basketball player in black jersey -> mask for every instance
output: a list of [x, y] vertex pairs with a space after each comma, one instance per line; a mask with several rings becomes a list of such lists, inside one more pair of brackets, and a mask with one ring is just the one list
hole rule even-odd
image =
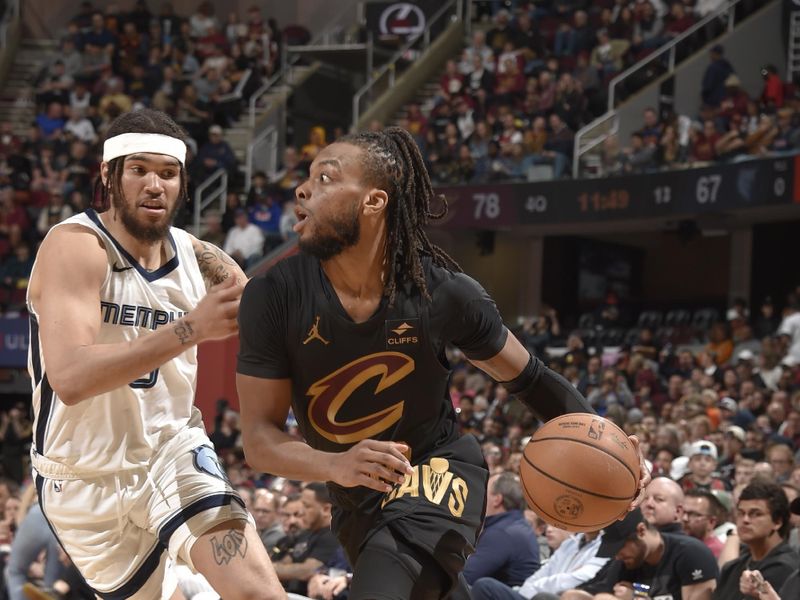
[[[473, 550], [483, 515], [487, 473], [479, 445], [473, 436], [459, 437], [453, 407], [447, 391], [450, 372], [444, 353], [446, 344], [456, 345], [476, 365], [519, 397], [543, 421], [568, 412], [593, 412], [587, 402], [570, 384], [531, 355], [504, 326], [494, 303], [477, 282], [465, 275], [451, 258], [428, 240], [424, 228], [429, 219], [444, 216], [430, 212], [434, 194], [421, 155], [409, 133], [396, 127], [381, 132], [352, 135], [323, 149], [311, 165], [310, 178], [296, 189], [300, 255], [287, 259], [247, 285], [240, 306], [240, 348], [237, 379], [247, 460], [254, 468], [292, 479], [329, 481], [334, 507], [333, 526], [354, 567], [350, 600], [468, 598], [468, 590], [459, 575], [467, 555]], [[283, 433], [289, 408], [293, 409], [305, 443]], [[643, 468], [640, 485], [650, 480]]]

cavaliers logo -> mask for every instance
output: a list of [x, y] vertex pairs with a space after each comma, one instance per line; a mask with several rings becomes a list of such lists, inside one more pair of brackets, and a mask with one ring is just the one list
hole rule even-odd
[[413, 372], [415, 365], [414, 360], [405, 354], [394, 352], [380, 352], [356, 359], [310, 386], [306, 394], [311, 398], [308, 409], [309, 421], [317, 432], [330, 441], [341, 444], [355, 443], [359, 441], [376, 435], [388, 428], [399, 420], [403, 412], [404, 400], [371, 414], [348, 421], [338, 421], [338, 414], [345, 403], [357, 389], [372, 379], [378, 378], [374, 393], [376, 400], [380, 398], [381, 392], [394, 385]]
[[565, 494], [556, 498], [554, 502], [554, 510], [560, 517], [566, 521], [571, 521], [576, 519], [582, 514], [584, 507], [582, 501], [578, 498], [569, 494]]

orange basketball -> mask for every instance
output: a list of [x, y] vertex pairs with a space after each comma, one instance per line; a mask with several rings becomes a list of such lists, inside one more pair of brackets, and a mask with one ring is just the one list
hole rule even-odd
[[538, 429], [524, 449], [524, 455], [520, 465], [520, 477], [527, 501], [533, 511], [550, 524], [571, 531], [594, 531], [612, 523], [624, 515], [631, 501], [637, 495], [640, 467], [638, 454], [624, 431], [610, 421], [595, 415], [580, 413], [571, 413], [551, 420]]

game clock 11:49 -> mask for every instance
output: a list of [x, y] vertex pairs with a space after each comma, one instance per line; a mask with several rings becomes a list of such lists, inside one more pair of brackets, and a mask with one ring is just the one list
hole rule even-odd
[[628, 207], [630, 203], [630, 199], [629, 192], [625, 189], [612, 189], [606, 192], [583, 192], [578, 195], [578, 205], [581, 213], [593, 212], [595, 213], [617, 211], [625, 211]]

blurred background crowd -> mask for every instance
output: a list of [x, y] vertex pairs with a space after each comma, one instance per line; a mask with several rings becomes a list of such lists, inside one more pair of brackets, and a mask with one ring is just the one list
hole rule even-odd
[[[176, 14], [166, 2], [155, 12], [139, 0], [129, 12], [85, 2], [63, 32], [57, 56], [42, 66], [35, 88], [36, 121], [20, 136], [11, 122], [0, 123], [0, 306], [4, 312], [25, 312], [25, 291], [38, 244], [51, 226], [91, 205], [104, 129], [120, 113], [145, 105], [169, 112], [191, 135], [188, 166], [193, 187], [222, 167], [231, 177], [225, 210], [206, 213], [204, 235], [247, 268], [292, 236], [294, 190], [319, 150], [344, 131], [312, 127], [307, 140], [288, 144], [276, 173], [253, 172], [246, 190], [240, 164], [224, 135], [243, 110], [250, 94], [280, 67], [283, 44], [308, 41], [308, 33], [297, 27], [282, 28], [255, 4], [244, 13], [216, 14], [212, 3], [201, 3], [189, 14]], [[755, 307], [739, 300], [725, 310], [632, 311], [611, 292], [597, 309], [563, 320], [553, 307], [513, 328], [522, 343], [584, 393], [596, 411], [638, 437], [657, 484], [642, 509], [647, 521], [708, 542], [713, 529], [730, 525], [712, 549], [719, 556], [731, 525], [735, 530], [739, 497], [753, 481], [779, 485], [787, 503], [798, 496], [800, 480], [800, 287], [786, 298], [765, 298]], [[606, 109], [608, 83], [624, 69], [689, 28], [720, 5], [712, 0], [538, 0], [509, 3], [478, 2], [478, 24], [462, 53], [448, 61], [433, 98], [409, 104], [397, 121], [417, 138], [435, 183], [518, 181], [570, 176], [575, 132]], [[611, 135], [604, 144], [597, 175], [639, 173], [791, 152], [800, 145], [800, 97], [772, 66], [764, 65], [762, 94], [750, 97], [721, 45], [712, 45], [695, 114], [677, 114], [646, 108], [640, 129], [625, 141]], [[250, 469], [242, 452], [237, 414], [228, 399], [219, 399], [211, 437], [230, 478], [245, 499], [288, 591], [317, 598], [345, 597], [350, 567], [330, 530], [330, 500], [322, 483], [286, 481]], [[526, 584], [569, 537], [525, 508], [516, 476], [525, 444], [539, 424], [505, 389], [471, 366], [457, 349], [450, 349], [451, 398], [462, 432], [479, 438], [491, 473], [488, 518], [514, 513], [528, 523], [514, 567], [487, 566], [481, 547], [467, 567], [470, 583], [489, 576], [512, 587]], [[30, 407], [22, 403], [0, 414], [0, 556], [5, 564], [4, 593], [11, 599], [29, 597], [93, 598], [52, 537], [36, 504], [27, 458], [31, 432]], [[214, 597], [208, 585], [187, 573], [180, 584], [187, 598]], [[697, 49], [722, 25], [715, 23], [697, 33]], [[794, 551], [800, 549], [796, 528], [780, 533]], [[528, 598], [552, 588], [530, 585]], [[688, 509], [699, 497], [708, 503], [704, 510]], [[178, 220], [181, 225], [193, 209], [191, 202]]]

